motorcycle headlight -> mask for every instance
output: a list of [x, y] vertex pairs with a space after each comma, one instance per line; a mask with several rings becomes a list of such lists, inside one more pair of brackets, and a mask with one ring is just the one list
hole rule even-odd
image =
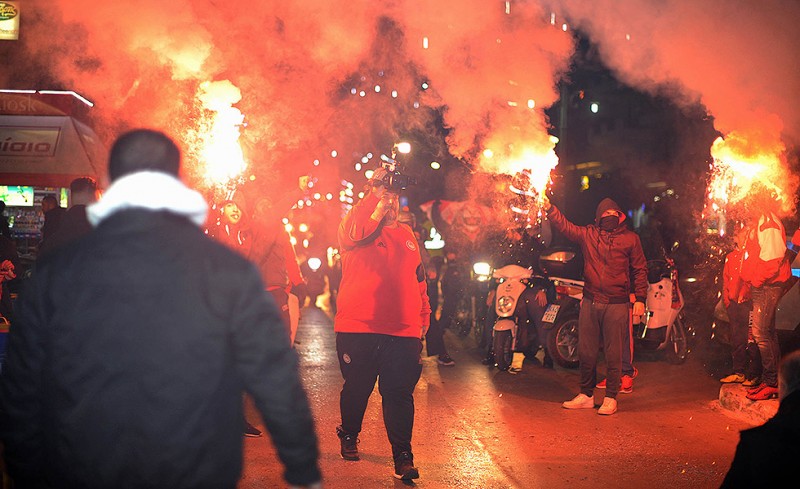
[[489, 263], [483, 262], [477, 262], [473, 264], [473, 271], [476, 275], [480, 277], [485, 276], [491, 276], [491, 267]]
[[499, 314], [508, 315], [514, 312], [515, 306], [515, 301], [512, 297], [508, 296], [501, 296], [497, 302], [497, 309]]

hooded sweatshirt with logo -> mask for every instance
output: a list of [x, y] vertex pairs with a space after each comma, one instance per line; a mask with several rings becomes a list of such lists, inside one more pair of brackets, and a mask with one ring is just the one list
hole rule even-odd
[[341, 223], [338, 233], [341, 252], [342, 276], [337, 303], [337, 312], [334, 323], [334, 331], [346, 333], [375, 333], [396, 336], [421, 338], [429, 325], [431, 310], [427, 293], [427, 282], [416, 237], [409, 225], [398, 223], [397, 227], [387, 227], [370, 217], [380, 200], [370, 192], [350, 210]]
[[[546, 214], [555, 228], [570, 240], [580, 245], [584, 258], [584, 296], [595, 301], [611, 303], [629, 303], [630, 293], [632, 289], [637, 301], [645, 302], [648, 288], [646, 259], [638, 235], [631, 231], [623, 224], [624, 216], [620, 208], [613, 200], [606, 198], [599, 203], [596, 212], [595, 224], [584, 226], [578, 226], [568, 221], [554, 204]], [[597, 226], [604, 212], [611, 209], [616, 210], [621, 216], [619, 224], [612, 231], [603, 231]]]

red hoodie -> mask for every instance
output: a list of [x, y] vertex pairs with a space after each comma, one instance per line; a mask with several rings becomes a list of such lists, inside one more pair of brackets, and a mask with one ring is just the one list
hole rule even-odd
[[404, 224], [393, 227], [382, 226], [370, 217], [380, 200], [370, 192], [348, 212], [339, 227], [338, 236], [341, 249], [342, 276], [337, 303], [337, 312], [334, 323], [334, 331], [346, 333], [375, 333], [395, 336], [420, 338], [427, 329], [431, 310], [427, 293], [427, 283], [416, 238], [410, 227]]

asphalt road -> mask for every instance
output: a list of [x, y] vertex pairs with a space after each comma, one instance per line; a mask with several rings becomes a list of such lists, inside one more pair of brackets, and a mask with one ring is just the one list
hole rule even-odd
[[[413, 442], [415, 462], [422, 476], [413, 484], [422, 488], [718, 488], [731, 462], [740, 430], [753, 425], [719, 407], [719, 377], [725, 369], [726, 354], [705, 347], [703, 352], [693, 351], [684, 365], [669, 365], [658, 353], [636, 354], [636, 365], [640, 371], [631, 394], [619, 394], [619, 410], [614, 416], [598, 416], [595, 410], [566, 411], [560, 404], [577, 393], [578, 370], [548, 369], [526, 362], [523, 371], [515, 376], [480, 364], [481, 354], [469, 339], [463, 340], [447, 332], [446, 340], [456, 366], [438, 366], [435, 357], [425, 358], [423, 374], [415, 392], [416, 416]], [[361, 462], [341, 460], [335, 428], [339, 423], [338, 397], [342, 382], [337, 363], [331, 319], [320, 309], [305, 308], [297, 338], [303, 376], [316, 419], [326, 489], [400, 487], [408, 484], [393, 479], [391, 453], [382, 422], [379, 393], [373, 392], [360, 438]], [[245, 468], [239, 489], [285, 487], [280, 466], [268, 437], [245, 438]], [[264, 427], [250, 405], [247, 416], [256, 426]], [[595, 391], [596, 405], [602, 402], [603, 390]]]

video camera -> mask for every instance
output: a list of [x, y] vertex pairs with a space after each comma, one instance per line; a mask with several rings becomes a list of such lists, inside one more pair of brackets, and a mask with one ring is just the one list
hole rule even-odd
[[417, 178], [401, 173], [400, 168], [400, 163], [396, 158], [397, 144], [392, 152], [392, 156], [381, 155], [381, 166], [386, 170], [387, 174], [381, 179], [381, 183], [386, 187], [388, 191], [398, 193], [402, 190], [406, 189], [410, 186], [417, 184]]

